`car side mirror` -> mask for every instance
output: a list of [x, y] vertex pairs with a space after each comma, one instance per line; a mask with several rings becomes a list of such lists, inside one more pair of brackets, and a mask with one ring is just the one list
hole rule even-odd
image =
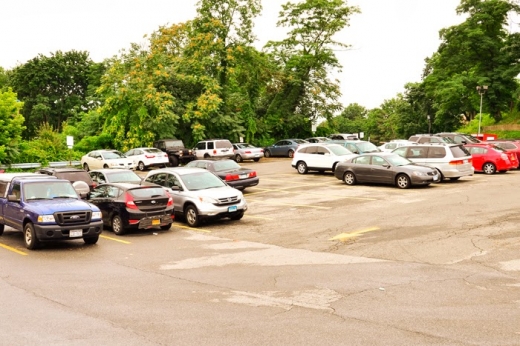
[[175, 191], [182, 191], [181, 187], [176, 185], [174, 185], [170, 187], [170, 190]]
[[388, 169], [390, 168], [390, 165], [385, 163], [386, 164], [381, 165], [384, 167]]
[[8, 195], [7, 198], [8, 196], [8, 201], [15, 202], [20, 202], [20, 198], [19, 198], [15, 195]]

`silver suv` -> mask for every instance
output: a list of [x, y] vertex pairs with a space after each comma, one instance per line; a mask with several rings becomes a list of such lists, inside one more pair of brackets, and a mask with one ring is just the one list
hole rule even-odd
[[441, 175], [441, 180], [445, 179], [456, 180], [464, 176], [473, 176], [474, 170], [472, 163], [472, 157], [468, 150], [460, 144], [436, 143], [424, 143], [422, 144], [415, 144], [401, 147], [394, 150], [392, 152], [408, 159], [415, 163], [432, 167], [437, 169]]
[[234, 151], [232, 143], [226, 139], [211, 139], [198, 142], [194, 148], [196, 157], [200, 159], [204, 158], [205, 159], [213, 157], [216, 158], [234, 158]]
[[451, 138], [435, 134], [436, 135], [428, 134], [415, 134], [417, 135], [410, 136], [408, 140], [414, 142], [416, 142], [420, 144], [425, 143], [448, 143], [452, 144], [455, 143]]
[[247, 204], [242, 192], [228, 185], [217, 176], [208, 170], [200, 168], [178, 167], [168, 167], [149, 171], [142, 184], [157, 184], [161, 186], [172, 195], [174, 203], [174, 208], [175, 216], [179, 216], [185, 218], [187, 224], [192, 227], [197, 227], [204, 219], [215, 219], [228, 217], [233, 220], [240, 220], [248, 208]]

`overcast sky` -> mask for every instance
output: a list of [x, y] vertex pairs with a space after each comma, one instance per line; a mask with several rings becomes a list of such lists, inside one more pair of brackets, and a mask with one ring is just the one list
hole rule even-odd
[[[92, 60], [100, 62], [129, 47], [131, 42], [142, 42], [144, 34], [150, 34], [161, 26], [182, 22], [195, 17], [196, 0], [44, 0], [3, 0], [0, 24], [0, 67], [10, 69], [35, 57], [40, 53], [47, 56], [59, 50], [64, 52], [72, 50], [88, 51]], [[338, 76], [341, 82], [343, 96], [341, 100], [343, 104], [357, 103], [369, 109], [378, 107], [385, 101], [404, 91], [404, 85], [409, 82], [418, 82], [424, 67], [424, 59], [436, 51], [440, 42], [438, 34], [440, 29], [458, 24], [464, 20], [454, 12], [461, 0], [353, 0], [346, 3], [360, 7], [362, 13], [353, 15], [349, 26], [339, 35], [338, 40], [353, 46], [350, 50], [338, 51], [337, 55], [343, 67], [343, 72]], [[283, 38], [283, 30], [275, 27], [281, 6], [286, 0], [263, 0], [263, 13], [256, 21], [255, 33], [259, 40], [257, 45], [260, 49], [268, 40], [279, 40]]]

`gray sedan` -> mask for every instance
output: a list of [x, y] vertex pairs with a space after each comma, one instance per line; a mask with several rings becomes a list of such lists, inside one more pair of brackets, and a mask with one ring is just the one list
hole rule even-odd
[[242, 162], [244, 160], [253, 160], [257, 162], [264, 156], [264, 152], [263, 148], [256, 147], [248, 143], [233, 143], [234, 155], [233, 159], [238, 163]]
[[432, 183], [440, 181], [439, 173], [434, 169], [430, 167], [418, 165], [396, 154], [390, 153], [380, 152], [378, 153], [369, 153], [360, 155], [346, 161], [338, 163], [334, 173], [336, 178], [342, 180], [348, 185], [353, 185], [357, 183], [377, 183], [394, 185], [402, 189], [408, 188], [413, 185], [428, 185]]

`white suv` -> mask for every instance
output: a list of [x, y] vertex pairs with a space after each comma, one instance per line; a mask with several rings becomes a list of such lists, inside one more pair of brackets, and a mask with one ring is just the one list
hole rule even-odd
[[199, 159], [215, 158], [234, 158], [234, 151], [232, 143], [226, 139], [211, 139], [198, 142], [194, 148], [196, 157]]
[[472, 162], [472, 157], [468, 150], [460, 144], [436, 143], [424, 143], [419, 144], [404, 146], [396, 149], [392, 152], [408, 159], [415, 163], [432, 167], [437, 169], [441, 174], [441, 180], [445, 179], [456, 180], [464, 176], [470, 176], [474, 174], [474, 170]]
[[297, 169], [298, 173], [305, 174], [310, 170], [317, 171], [334, 171], [338, 162], [357, 156], [340, 144], [330, 143], [310, 143], [300, 145], [294, 154], [291, 165], [292, 167]]

